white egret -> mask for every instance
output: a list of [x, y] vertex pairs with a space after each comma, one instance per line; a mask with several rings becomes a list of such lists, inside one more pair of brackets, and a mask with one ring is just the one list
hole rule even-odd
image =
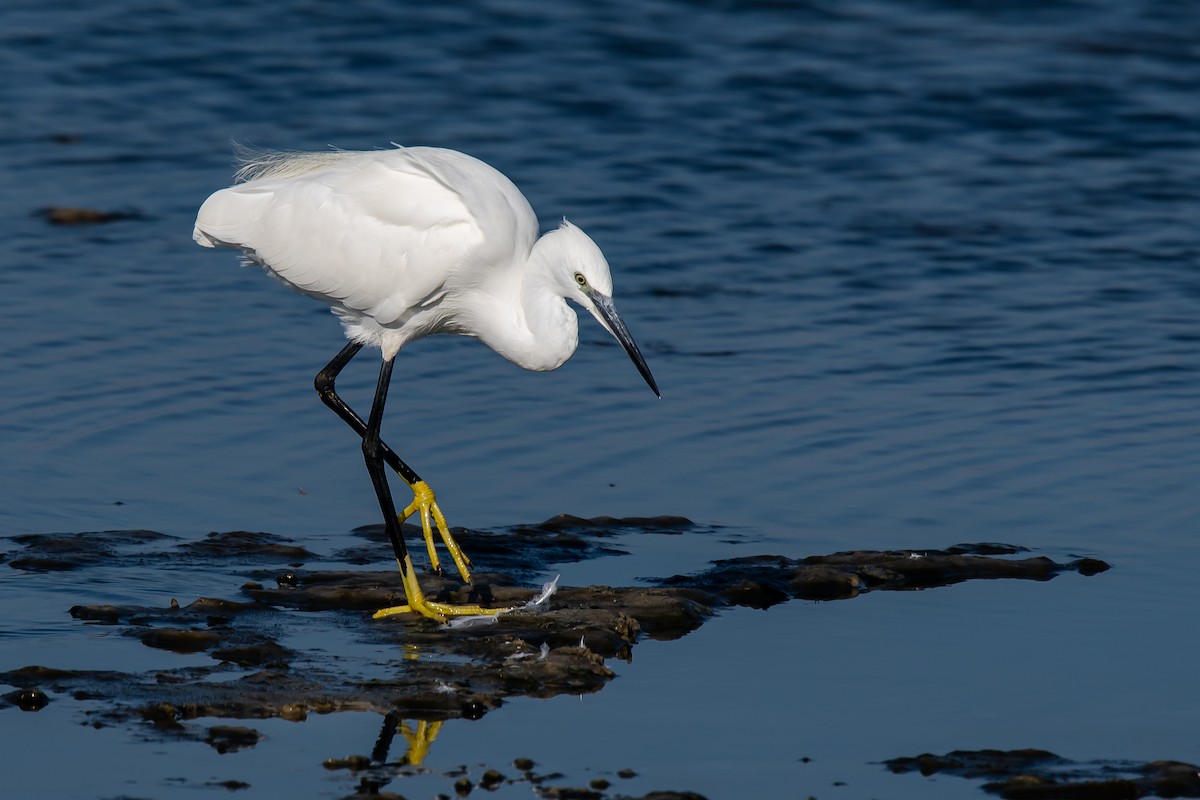
[[[350, 341], [314, 379], [321, 400], [362, 437], [362, 450], [403, 580], [408, 605], [377, 611], [376, 617], [412, 610], [441, 621], [448, 615], [492, 613], [498, 610], [433, 602], [423, 595], [401, 533], [401, 522], [418, 512], [432, 567], [439, 569], [433, 534], [436, 527], [464, 581], [470, 582], [470, 563], [453, 538], [431, 488], [380, 439], [380, 428], [395, 356], [406, 343], [438, 332], [476, 337], [508, 360], [529, 370], [554, 370], [574, 353], [578, 340], [577, 318], [567, 299], [588, 310], [619, 342], [656, 395], [656, 383], [614, 305], [609, 267], [599, 247], [581, 230], [568, 222], [538, 238], [536, 217], [528, 201], [508, 178], [487, 164], [463, 153], [440, 148], [397, 146], [389, 151], [296, 153], [244, 151], [234, 185], [211, 194], [199, 210], [192, 238], [202, 246], [240, 248], [247, 263], [256, 264], [291, 288], [330, 305]], [[383, 361], [367, 423], [335, 393], [336, 376], [364, 345], [381, 347]], [[414, 501], [397, 516], [384, 470], [386, 462], [413, 490]]]

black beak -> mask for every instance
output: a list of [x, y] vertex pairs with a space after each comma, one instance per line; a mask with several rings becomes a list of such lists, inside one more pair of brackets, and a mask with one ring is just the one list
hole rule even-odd
[[598, 317], [621, 345], [656, 396], [661, 397], [655, 381], [639, 349], [617, 311], [611, 298], [594, 291], [589, 294]]

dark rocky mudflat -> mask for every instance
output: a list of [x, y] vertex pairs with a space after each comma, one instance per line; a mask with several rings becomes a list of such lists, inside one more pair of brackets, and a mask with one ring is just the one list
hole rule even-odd
[[891, 759], [884, 764], [895, 773], [918, 772], [926, 776], [942, 773], [970, 779], [983, 780], [984, 790], [1010, 800], [1135, 800], [1142, 797], [1200, 797], [1200, 767], [1193, 764], [1164, 760], [1145, 763], [1124, 761], [1074, 762], [1042, 749], [953, 751], [944, 755], [923, 754], [919, 756]]
[[[699, 573], [668, 577], [637, 586], [563, 586], [536, 609], [521, 608], [540, 592], [535, 581], [552, 566], [621, 552], [617, 535], [703, 535], [706, 531], [680, 518], [586, 520], [561, 516], [545, 523], [499, 531], [455, 531], [466, 552], [491, 571], [477, 571], [472, 584], [432, 573], [420, 577], [428, 596], [439, 601], [516, 608], [507, 614], [443, 624], [409, 614], [374, 621], [372, 611], [404, 602], [400, 577], [395, 569], [355, 570], [354, 565], [389, 562], [379, 525], [355, 531], [366, 543], [323, 557], [284, 537], [243, 531], [211, 534], [198, 542], [183, 542], [149, 530], [13, 536], [17, 548], [6, 554], [8, 567], [29, 572], [72, 573], [76, 592], [88, 590], [86, 570], [103, 566], [215, 569], [229, 577], [229, 595], [151, 606], [96, 603], [63, 608], [83, 625], [106, 626], [149, 648], [193, 656], [186, 666], [143, 672], [59, 669], [51, 665], [1, 665], [0, 681], [15, 688], [0, 699], [12, 712], [35, 711], [56, 700], [74, 698], [93, 725], [134, 724], [155, 735], [203, 742], [223, 753], [254, 748], [262, 734], [251, 725], [257, 719], [303, 720], [311, 714], [372, 710], [383, 717], [383, 729], [372, 753], [333, 758], [326, 767], [352, 771], [368, 794], [405, 770], [417, 769], [445, 720], [478, 718], [512, 698], [598, 692], [614, 677], [609, 659], [630, 660], [641, 638], [669, 640], [684, 636], [728, 606], [764, 608], [787, 601], [849, 599], [866, 592], [928, 589], [979, 579], [1049, 580], [1065, 572], [1094, 576], [1109, 566], [1091, 558], [1059, 563], [1006, 544], [963, 545], [942, 550], [854, 551], [796, 559], [775, 554], [724, 560]], [[324, 625], [380, 655], [365, 661], [300, 644]], [[554, 787], [527, 769], [501, 779], [531, 783], [543, 797], [609, 797], [607, 787]], [[388, 754], [399, 733], [406, 746]], [[420, 542], [417, 529], [409, 529], [409, 542]], [[194, 655], [206, 654], [211, 661], [196, 665]]]
[[[771, 555], [725, 560], [696, 575], [677, 575], [646, 586], [564, 586], [536, 611], [519, 609], [539, 592], [528, 580], [555, 564], [621, 552], [612, 542], [617, 533], [678, 533], [692, 526], [680, 517], [588, 520], [560, 516], [540, 525], [495, 532], [462, 530], [455, 533], [467, 552], [498, 571], [476, 573], [472, 584], [429, 573], [421, 578], [427, 593], [437, 601], [519, 608], [501, 616], [443, 625], [411, 614], [373, 621], [370, 611], [404, 602], [398, 572], [315, 568], [321, 559], [297, 543], [266, 533], [215, 533], [197, 542], [180, 542], [150, 531], [23, 535], [12, 539], [23, 549], [9, 554], [9, 567], [31, 571], [81, 570], [105, 563], [228, 565], [250, 578], [225, 598], [201, 598], [186, 605], [145, 606], [77, 605], [68, 612], [85, 624], [113, 626], [149, 647], [187, 654], [208, 653], [213, 663], [145, 674], [56, 669], [51, 665], [11, 667], [0, 679], [24, 692], [4, 696], [8, 702], [32, 709], [36, 692], [104, 700], [104, 719], [143, 718], [163, 730], [181, 730], [184, 719], [302, 718], [305, 714], [367, 709], [427, 720], [480, 716], [512, 696], [546, 697], [599, 691], [613, 676], [606, 659], [630, 659], [639, 638], [676, 639], [694, 630], [725, 606], [763, 608], [792, 599], [843, 599], [869, 591], [926, 589], [979, 579], [1048, 580], [1066, 571], [1090, 576], [1109, 567], [1089, 558], [1061, 564], [1006, 544], [964, 545], [943, 550], [854, 551], [797, 559]], [[420, 653], [420, 658], [398, 658], [394, 668], [353, 675], [280, 643], [292, 629], [317, 612], [338, 614], [362, 641], [393, 647], [398, 655]], [[386, 564], [387, 547], [374, 542], [333, 555], [341, 563], [355, 563], [370, 555]], [[375, 525], [357, 531], [364, 539], [377, 540], [382, 532]]]

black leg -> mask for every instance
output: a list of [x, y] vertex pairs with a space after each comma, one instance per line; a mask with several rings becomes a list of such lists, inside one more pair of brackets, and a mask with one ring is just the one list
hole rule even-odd
[[372, 751], [371, 760], [380, 764], [385, 763], [388, 759], [389, 750], [398, 728], [402, 721], [401, 713], [395, 709], [385, 714], [380, 734]]
[[[470, 562], [452, 537], [443, 514], [437, 505], [432, 490], [380, 439], [380, 430], [393, 364], [391, 359], [383, 362], [370, 415], [366, 424], [335, 392], [335, 380], [342, 369], [362, 348], [362, 344], [350, 343], [343, 348], [315, 378], [315, 387], [323, 402], [361, 436], [364, 458], [384, 519], [386, 532], [393, 547], [404, 584], [407, 605], [385, 608], [375, 613], [374, 619], [412, 611], [442, 622], [448, 616], [495, 614], [506, 609], [490, 609], [475, 605], [455, 605], [428, 601], [421, 589], [401, 533], [401, 526], [386, 477], [385, 465], [395, 470], [414, 490], [414, 503], [405, 509], [405, 518], [419, 509], [423, 534], [429, 554], [431, 566], [440, 573], [433, 536], [434, 522], [463, 579], [469, 583]], [[436, 723], [430, 723], [427, 740], [436, 737]], [[424, 736], [419, 726], [419, 738]]]
[[[316, 377], [314, 383], [321, 400], [352, 428], [360, 437], [365, 436], [366, 426], [358, 415], [342, 399], [335, 391], [335, 381], [340, 372], [361, 349], [363, 345], [352, 341], [342, 349]], [[380, 453], [387, 465], [393, 469], [411, 486], [422, 479], [384, 443], [380, 441]]]
[[384, 360], [380, 370], [376, 391], [368, 422], [363, 434], [362, 447], [367, 470], [371, 478], [385, 522], [385, 528], [394, 549], [402, 574], [411, 563], [400, 530], [400, 525], [387, 481], [383, 454], [385, 447], [380, 438], [380, 430], [393, 364], [393, 360]]
[[[469, 582], [470, 561], [455, 542], [427, 484], [384, 443], [380, 440], [376, 446], [379, 457], [402, 477], [414, 492], [414, 504], [405, 508], [405, 519], [415, 510], [419, 510], [423, 536], [428, 550], [431, 568], [440, 575], [442, 571], [433, 540], [434, 523], [448, 549], [463, 580]], [[352, 342], [344, 347], [315, 378], [314, 383], [317, 391], [324, 404], [330, 408], [360, 436], [365, 438], [368, 429], [361, 418], [336, 392], [335, 383], [340, 372], [361, 349], [363, 345]]]

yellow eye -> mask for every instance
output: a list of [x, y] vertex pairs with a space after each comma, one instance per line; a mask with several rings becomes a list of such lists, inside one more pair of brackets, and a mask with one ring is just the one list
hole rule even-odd
[[580, 287], [587, 287], [587, 280], [582, 274], [577, 272], [574, 277], [577, 283]]

